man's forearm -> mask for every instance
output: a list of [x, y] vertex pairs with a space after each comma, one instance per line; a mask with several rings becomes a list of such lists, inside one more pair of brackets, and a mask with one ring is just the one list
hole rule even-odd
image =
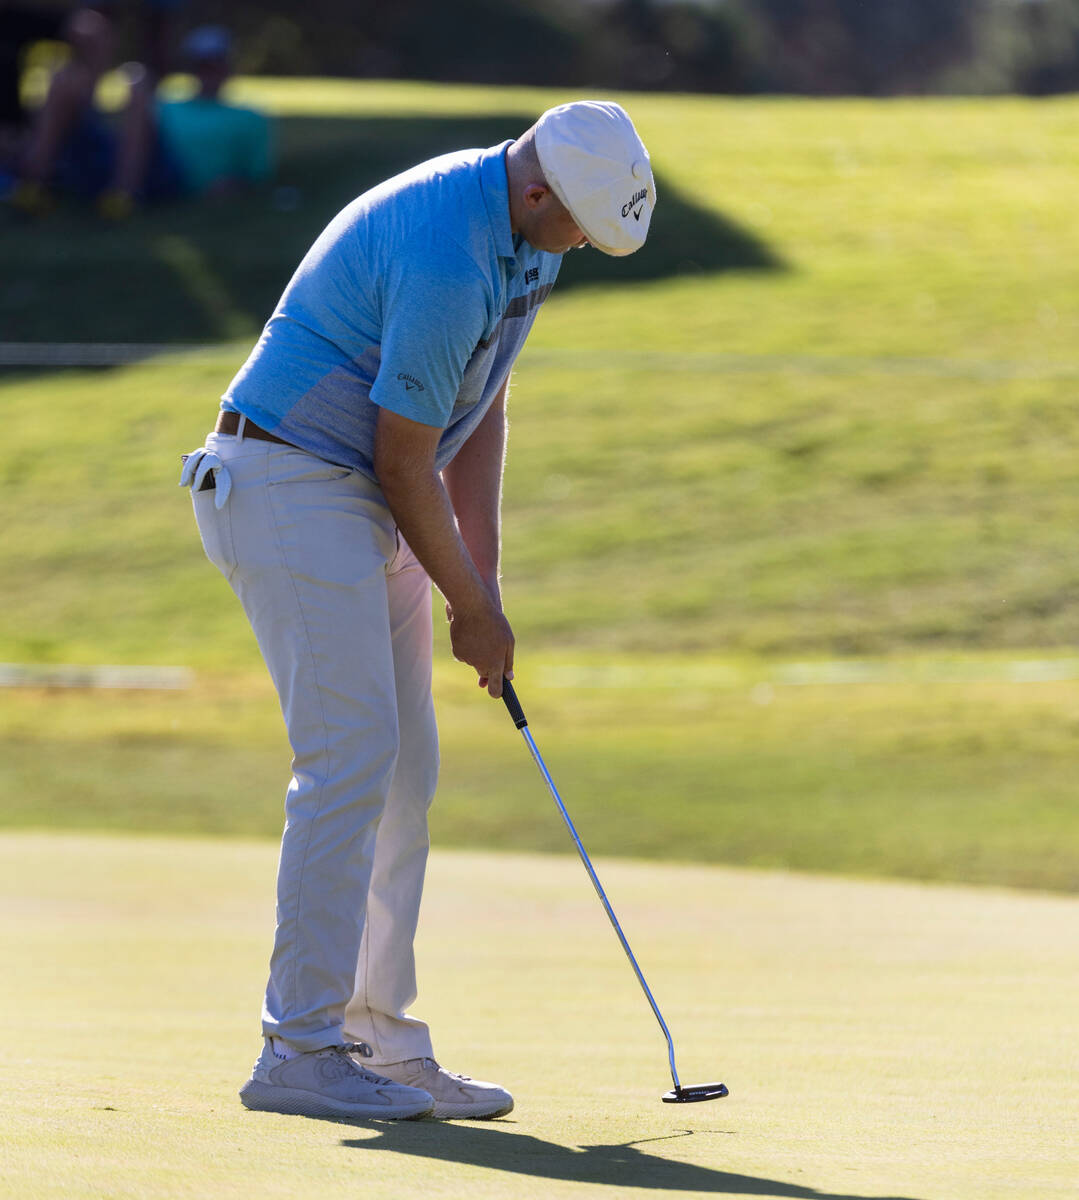
[[[444, 483], [434, 467], [440, 429], [422, 425], [383, 408], [376, 424], [374, 469], [392, 515], [413, 552], [448, 602], [451, 644], [456, 658], [475, 667], [481, 684], [495, 697], [500, 696], [503, 677], [512, 678], [514, 643], [512, 630], [501, 611], [496, 575], [485, 579], [458, 527], [454, 505]], [[497, 523], [495, 527], [493, 562], [497, 564]], [[489, 534], [480, 539], [489, 542]]]
[[379, 481], [393, 517], [413, 552], [441, 593], [452, 606], [462, 611], [474, 608], [490, 598], [486, 581], [475, 563], [455, 523], [454, 510], [446, 490], [435, 471], [418, 466], [410, 470], [408, 463], [382, 467]]
[[473, 561], [485, 582], [497, 595], [500, 548], [500, 525], [501, 491], [506, 439], [505, 403], [506, 385], [503, 385], [484, 418], [442, 474], [462, 538]]

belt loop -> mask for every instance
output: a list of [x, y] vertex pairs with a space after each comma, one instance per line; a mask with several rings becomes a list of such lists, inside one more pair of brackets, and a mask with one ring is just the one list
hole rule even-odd
[[244, 436], [245, 428], [247, 421], [246, 417], [242, 414], [240, 414], [237, 427], [236, 436], [238, 440], [243, 440]]

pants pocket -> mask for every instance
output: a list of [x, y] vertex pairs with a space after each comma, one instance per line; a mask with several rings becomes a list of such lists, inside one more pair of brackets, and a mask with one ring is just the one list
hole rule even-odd
[[231, 580], [237, 565], [232, 526], [231, 504], [227, 503], [220, 510], [216, 507], [214, 490], [192, 492], [192, 499], [195, 516], [204, 550], [209, 560], [220, 570], [227, 580]]
[[273, 468], [265, 481], [269, 487], [288, 487], [294, 485], [334, 483], [347, 479], [353, 474], [352, 469], [327, 462], [307, 452], [292, 448], [288, 448], [274, 455]]

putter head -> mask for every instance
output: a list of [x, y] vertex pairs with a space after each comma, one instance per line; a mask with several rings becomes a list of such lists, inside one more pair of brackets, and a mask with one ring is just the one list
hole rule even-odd
[[661, 1097], [664, 1103], [683, 1103], [709, 1101], [729, 1096], [728, 1088], [721, 1082], [707, 1084], [687, 1087], [681, 1086], [667, 1092]]

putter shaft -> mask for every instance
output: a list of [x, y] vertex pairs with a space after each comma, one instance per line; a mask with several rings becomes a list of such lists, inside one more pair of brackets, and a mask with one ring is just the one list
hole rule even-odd
[[520, 731], [572, 837], [589, 877], [667, 1041], [670, 1070], [676, 1093], [682, 1090], [676, 1067], [673, 1040], [667, 1026], [579, 836], [532, 736], [522, 709], [511, 684], [504, 679], [502, 698], [516, 726]]

